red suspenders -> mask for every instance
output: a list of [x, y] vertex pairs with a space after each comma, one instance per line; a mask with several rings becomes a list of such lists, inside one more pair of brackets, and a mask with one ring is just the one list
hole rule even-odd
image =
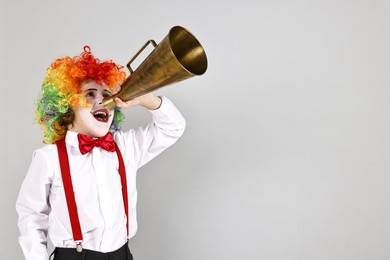
[[[67, 152], [66, 148], [65, 139], [63, 139], [56, 142], [57, 147], [62, 177], [68, 209], [72, 230], [74, 240], [77, 246], [77, 251], [80, 252], [82, 251], [81, 243], [83, 239], [78, 215], [77, 210], [73, 189], [72, 181], [70, 173], [69, 161]], [[122, 193], [127, 221], [126, 228], [127, 226], [127, 234], [129, 234], [129, 230], [128, 226], [129, 222], [128, 207], [127, 184], [126, 177], [126, 173], [124, 165], [123, 158], [119, 149], [115, 143], [115, 150], [117, 154], [119, 162], [119, 167], [118, 171], [120, 175], [121, 182], [122, 188]]]

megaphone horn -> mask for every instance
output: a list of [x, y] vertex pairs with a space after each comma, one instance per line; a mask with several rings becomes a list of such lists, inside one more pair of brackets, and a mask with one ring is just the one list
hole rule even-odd
[[[207, 69], [207, 58], [204, 49], [196, 38], [188, 31], [184, 27], [176, 26], [171, 28], [167, 36], [157, 45], [154, 40], [147, 41], [144, 45], [127, 64], [130, 74], [121, 85], [121, 89], [117, 94], [103, 99], [102, 103], [107, 109], [111, 110], [116, 106], [114, 98], [119, 97], [124, 101], [128, 101], [137, 97], [153, 91], [164, 86], [182, 81], [191, 77], [201, 75], [205, 73]], [[130, 65], [149, 44], [152, 44], [155, 48], [138, 67], [134, 72]]]

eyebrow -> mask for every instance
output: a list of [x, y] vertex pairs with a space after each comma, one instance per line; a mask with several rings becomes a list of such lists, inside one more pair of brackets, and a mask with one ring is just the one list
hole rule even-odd
[[[92, 91], [97, 91], [97, 89], [95, 88], [90, 88], [88, 89], [87, 89], [83, 92]], [[107, 89], [105, 89], [104, 92], [108, 92], [110, 95], [111, 93], [112, 92]]]
[[90, 89], [86, 89], [85, 92], [88, 91], [97, 91], [97, 89], [93, 88], [88, 88]]

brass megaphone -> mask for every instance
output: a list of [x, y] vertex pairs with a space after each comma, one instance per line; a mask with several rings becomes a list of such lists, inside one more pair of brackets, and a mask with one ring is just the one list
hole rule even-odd
[[[117, 94], [103, 99], [102, 104], [109, 110], [113, 109], [116, 105], [114, 98], [119, 97], [124, 101], [128, 101], [137, 97], [153, 91], [164, 86], [187, 79], [191, 77], [204, 74], [207, 69], [207, 58], [204, 49], [196, 38], [188, 31], [185, 28], [178, 26], [171, 28], [167, 36], [157, 45], [154, 40], [147, 41], [144, 45], [127, 64], [130, 74], [121, 85], [121, 90]], [[151, 42], [155, 48], [139, 66], [134, 72], [130, 65], [138, 56]]]

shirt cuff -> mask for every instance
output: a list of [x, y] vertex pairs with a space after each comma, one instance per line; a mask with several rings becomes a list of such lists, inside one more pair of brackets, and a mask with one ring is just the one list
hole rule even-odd
[[174, 107], [173, 103], [169, 99], [164, 96], [160, 96], [161, 100], [161, 104], [159, 108], [154, 110], [149, 110], [152, 114], [153, 116], [158, 117], [163, 116], [169, 113], [170, 110], [171, 112], [172, 107]]

